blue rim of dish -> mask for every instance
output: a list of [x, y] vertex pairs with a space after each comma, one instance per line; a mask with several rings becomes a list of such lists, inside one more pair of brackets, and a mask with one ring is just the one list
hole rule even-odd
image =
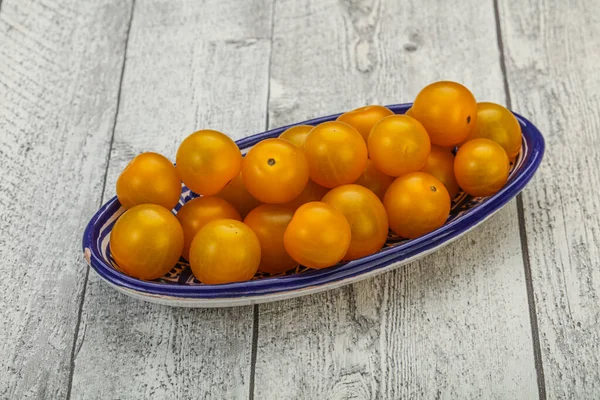
[[[84, 252], [89, 249], [89, 264], [104, 279], [117, 286], [150, 295], [200, 299], [236, 298], [289, 292], [338, 282], [383, 268], [390, 264], [414, 257], [440, 246], [456, 238], [493, 214], [518, 194], [531, 179], [539, 166], [543, 157], [545, 146], [543, 136], [531, 122], [514, 112], [521, 125], [524, 140], [527, 144], [528, 151], [524, 158], [519, 170], [500, 191], [476, 206], [473, 210], [428, 234], [382, 250], [372, 255], [356, 260], [324, 269], [308, 271], [300, 274], [270, 277], [256, 280], [217, 285], [185, 285], [144, 281], [130, 277], [115, 269], [100, 255], [97, 242], [100, 229], [107, 222], [103, 217], [113, 215], [120, 205], [115, 197], [102, 206], [91, 219], [85, 230], [82, 243]], [[334, 120], [341, 114], [336, 114], [289, 125], [244, 138], [236, 142], [241, 149], [251, 146], [267, 138], [276, 137], [291, 126], [300, 125], [316, 125], [323, 122]], [[397, 114], [404, 114], [413, 103], [386, 106]]]

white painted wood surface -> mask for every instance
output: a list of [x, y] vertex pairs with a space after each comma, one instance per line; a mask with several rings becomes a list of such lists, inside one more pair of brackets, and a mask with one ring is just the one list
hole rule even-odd
[[501, 0], [499, 4], [508, 81], [513, 108], [530, 117], [545, 135], [547, 149], [544, 161], [537, 175], [523, 195], [524, 218], [542, 355], [545, 389], [548, 398], [600, 399], [600, 215], [599, 172], [600, 164], [600, 96], [600, 75], [597, 70], [600, 60], [600, 8], [595, 0], [555, 2], [541, 5], [532, 0], [525, 8], [520, 1]]
[[[538, 394], [516, 207], [514, 201], [497, 216], [462, 239], [430, 257], [374, 279], [323, 294], [260, 306], [257, 346], [255, 398], [262, 399], [326, 398], [330, 399], [431, 398], [536, 398]], [[345, 2], [316, 0], [290, 1], [277, 1], [274, 13], [274, 44], [271, 67], [270, 126], [276, 126], [310, 117], [341, 111], [371, 103], [388, 104], [411, 101], [424, 84], [441, 79], [459, 80], [472, 89], [477, 98], [504, 103], [505, 99], [492, 3], [419, 1], [391, 2], [369, 1]]]
[[[283, 399], [512, 398], [600, 398], [600, 293], [599, 246], [598, 142], [600, 11], [593, 0], [499, 1], [285, 0], [122, 0], [0, 0], [0, 304], [0, 399], [227, 398]], [[83, 228], [97, 207], [114, 194], [115, 179], [130, 158], [142, 151], [158, 151], [173, 159], [178, 143], [193, 130], [207, 127], [222, 130], [236, 139], [272, 127], [368, 104], [410, 101], [422, 86], [436, 79], [457, 79], [473, 89], [477, 99], [506, 103], [533, 120], [543, 131], [549, 148], [539, 173], [524, 193], [521, 209], [513, 202], [483, 226], [442, 251], [389, 274], [331, 292], [266, 305], [218, 310], [173, 309], [134, 301], [111, 290], [83, 266], [79, 243]], [[505, 79], [511, 98], [505, 98]]]
[[89, 218], [100, 205], [106, 160], [115, 115], [129, 7], [121, 1], [103, 0], [85, 3], [74, 0], [43, 2], [24, 0], [2, 0], [0, 14], [0, 329], [0, 399], [59, 399], [68, 397], [72, 352], [86, 270], [81, 262], [81, 234]]
[[[199, 129], [208, 128], [216, 129], [238, 138], [264, 130], [265, 123], [271, 23], [271, 4], [259, 1], [243, 2], [215, 0], [205, 1], [136, 1], [130, 31], [117, 121], [109, 166], [105, 201], [114, 195], [114, 185], [119, 174], [132, 157], [143, 151], [157, 151], [174, 160], [178, 145], [186, 136]], [[253, 307], [210, 310], [177, 309], [140, 302], [114, 291], [94, 274], [90, 274], [84, 305], [75, 361], [72, 399], [203, 398], [223, 399], [248, 397], [249, 392], [253, 319]]]

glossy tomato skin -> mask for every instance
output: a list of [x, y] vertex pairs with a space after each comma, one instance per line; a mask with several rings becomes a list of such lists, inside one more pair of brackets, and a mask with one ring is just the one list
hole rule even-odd
[[123, 213], [116, 222], [111, 232], [110, 241], [110, 250], [113, 258], [122, 271], [128, 275], [143, 280], [152, 280], [163, 276], [175, 266], [181, 255], [184, 243], [184, 233], [176, 217], [167, 209], [158, 205], [144, 204], [135, 206]]
[[452, 199], [459, 193], [460, 189], [456, 180], [454, 172], [454, 156], [449, 149], [436, 146], [432, 146], [430, 154], [427, 163], [420, 171], [430, 174], [442, 182], [448, 191], [451, 199]]
[[331, 205], [343, 214], [346, 218], [351, 228], [351, 241], [347, 252], [343, 259], [348, 261], [360, 258], [375, 253], [381, 249], [387, 238], [389, 228], [387, 214], [385, 209], [380, 199], [371, 191], [359, 185], [351, 184], [337, 187], [328, 192], [323, 198], [323, 202]]
[[451, 147], [457, 145], [466, 139], [475, 125], [477, 117], [477, 103], [472, 93], [465, 87], [459, 83], [447, 81], [439, 81], [431, 84], [422, 89], [417, 96], [410, 110], [410, 114], [421, 123], [429, 134], [432, 144], [444, 147]]
[[273, 204], [264, 204], [251, 211], [243, 222], [250, 227], [256, 235], [261, 245], [261, 259], [259, 271], [270, 273], [282, 273], [295, 267], [297, 264], [289, 255], [286, 250], [283, 241], [284, 233], [294, 214], [294, 210], [286, 206]]
[[228, 182], [237, 176], [241, 170], [242, 160], [241, 152], [233, 140], [221, 132], [210, 130], [200, 130], [188, 136], [181, 144], [177, 152], [176, 161], [176, 169], [181, 179], [187, 187], [196, 193], [207, 196], [216, 194], [224, 188]]
[[230, 204], [225, 200], [221, 198], [212, 196], [206, 196], [193, 199], [185, 203], [176, 215], [184, 231], [184, 246], [182, 256], [189, 261], [189, 251], [191, 243], [196, 233], [208, 222], [219, 219], [232, 219], [241, 221], [241, 217], [238, 211]]
[[243, 219], [250, 211], [258, 206], [262, 203], [256, 199], [249, 193], [244, 184], [241, 172], [240, 174], [230, 181], [216, 196], [225, 200], [235, 207]]
[[485, 138], [494, 141], [502, 146], [506, 152], [509, 159], [514, 159], [520, 152], [522, 141], [522, 134], [520, 124], [514, 115], [506, 108], [498, 104], [486, 102], [477, 103], [477, 120], [475, 125], [467, 140], [478, 138]]
[[336, 120], [346, 123], [354, 127], [361, 135], [366, 142], [373, 126], [382, 119], [395, 113], [383, 106], [377, 105], [370, 105], [354, 109], [356, 110], [349, 111], [339, 116]]
[[384, 196], [389, 186], [390, 186], [394, 179], [393, 177], [389, 176], [378, 170], [374, 162], [369, 159], [367, 165], [364, 170], [362, 175], [355, 181], [355, 184], [360, 185], [372, 191], [376, 195], [383, 201]]
[[426, 163], [430, 152], [431, 144], [427, 132], [417, 120], [409, 116], [403, 115], [394, 115], [383, 119], [374, 126], [368, 140], [369, 154], [377, 169], [390, 176], [396, 177], [408, 173], [420, 170]]
[[329, 188], [354, 182], [362, 173], [366, 165], [368, 157], [366, 144], [358, 131], [348, 124], [337, 121], [330, 121], [317, 125], [309, 134], [303, 146], [308, 160], [310, 171], [310, 178], [321, 186]]
[[170, 210], [175, 207], [179, 200], [181, 192], [181, 183], [174, 166], [167, 158], [157, 153], [148, 152], [140, 154], [133, 159], [122, 172], [119, 177], [116, 184], [116, 193], [120, 203], [126, 208], [130, 208], [136, 205], [143, 204], [155, 204], [160, 205]]
[[475, 197], [483, 197], [493, 195], [503, 187], [506, 183], [508, 178], [510, 167], [510, 163], [507, 155], [502, 146], [492, 140], [481, 138], [469, 140], [460, 147], [456, 155], [454, 165], [455, 176], [460, 187], [468, 194]]
[[309, 133], [314, 127], [310, 125], [297, 125], [292, 127], [291, 127], [284, 131], [279, 137], [280, 138], [288, 141], [294, 144], [299, 148], [303, 148], [305, 140]]
[[330, 205], [322, 202], [310, 202], [300, 207], [295, 213], [284, 234], [284, 245], [289, 255], [297, 262], [310, 268], [319, 269], [328, 267], [336, 264], [344, 257], [350, 245], [351, 235], [350, 225], [342, 213]]
[[251, 279], [258, 269], [261, 257], [260, 241], [250, 227], [239, 221], [230, 219], [221, 219], [209, 222], [200, 229], [193, 240], [190, 249], [190, 266], [197, 279], [206, 284], [219, 284], [246, 281]]
[[242, 176], [245, 185], [251, 195], [263, 203], [280, 204], [291, 201], [302, 193], [309, 179], [309, 167], [306, 157], [301, 149], [284, 139], [275, 138], [264, 140], [255, 145], [243, 159]]
[[430, 174], [419, 172], [415, 172], [398, 177], [388, 189], [384, 199], [384, 203], [388, 216], [391, 230], [400, 236], [411, 239], [419, 237], [442, 226], [448, 218], [451, 205], [451, 200], [447, 190], [441, 182]]
[[320, 201], [323, 197], [329, 190], [329, 189], [319, 185], [310, 179], [309, 179], [305, 188], [300, 195], [290, 202], [283, 204], [287, 207], [295, 210], [304, 204], [315, 201]]

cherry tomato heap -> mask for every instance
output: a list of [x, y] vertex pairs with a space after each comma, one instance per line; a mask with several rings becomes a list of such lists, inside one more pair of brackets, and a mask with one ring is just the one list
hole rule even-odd
[[[184, 139], [176, 153], [176, 167], [164, 156], [154, 153], [144, 153], [135, 157], [118, 177], [116, 188], [118, 200], [127, 209], [114, 224], [110, 236], [110, 251], [119, 269], [127, 275], [144, 280], [158, 279], [168, 273], [183, 255], [196, 278], [208, 286], [251, 280], [259, 270], [263, 274], [289, 274], [298, 264], [315, 269], [327, 268], [343, 261], [355, 260], [380, 251], [388, 238], [389, 230], [403, 238], [414, 239], [436, 230], [445, 224], [451, 212], [451, 199], [458, 201], [468, 196], [493, 196], [507, 183], [511, 164], [521, 151], [522, 135], [519, 121], [509, 110], [498, 104], [476, 101], [471, 92], [459, 83], [443, 81], [430, 84], [421, 90], [405, 115], [397, 115], [384, 106], [370, 105], [343, 113], [337, 119], [314, 126], [298, 125], [286, 129], [279, 137], [259, 141], [243, 158], [237, 145], [225, 134], [212, 130], [199, 130]], [[180, 200], [181, 182], [201, 196], [188, 201], [174, 216], [172, 210]]]

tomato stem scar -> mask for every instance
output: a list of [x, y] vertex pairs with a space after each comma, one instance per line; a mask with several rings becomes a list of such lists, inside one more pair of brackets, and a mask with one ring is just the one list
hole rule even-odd
[[436, 192], [437, 190], [438, 189], [434, 186], [430, 186], [430, 190], [433, 192]]
[[267, 162], [269, 166], [273, 166], [276, 162], [275, 159], [271, 158], [269, 158]]

